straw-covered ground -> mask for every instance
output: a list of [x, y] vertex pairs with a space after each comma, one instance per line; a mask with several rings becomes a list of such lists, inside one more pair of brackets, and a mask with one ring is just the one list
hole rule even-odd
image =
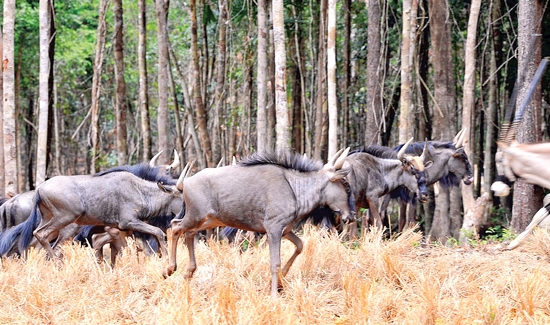
[[[46, 258], [44, 251], [31, 251], [27, 259], [2, 259], [0, 278], [0, 324], [13, 324], [545, 324], [550, 323], [550, 235], [540, 230], [530, 236], [526, 244], [513, 251], [502, 251], [503, 244], [480, 244], [474, 247], [424, 246], [420, 235], [411, 231], [386, 241], [380, 233], [368, 233], [352, 245], [335, 236], [328, 236], [309, 228], [299, 235], [304, 241], [305, 247], [288, 274], [283, 294], [273, 299], [270, 294], [269, 256], [267, 244], [263, 242], [243, 252], [237, 246], [223, 242], [199, 243], [197, 249], [198, 268], [193, 279], [187, 282], [182, 275], [188, 261], [186, 248], [181, 243], [178, 254], [179, 270], [166, 280], [161, 275], [167, 264], [167, 257], [137, 255], [134, 244], [127, 248], [114, 269], [96, 262], [91, 249], [72, 245], [63, 247], [64, 263], [60, 266]], [[283, 261], [290, 256], [294, 247], [290, 242], [283, 240]]]

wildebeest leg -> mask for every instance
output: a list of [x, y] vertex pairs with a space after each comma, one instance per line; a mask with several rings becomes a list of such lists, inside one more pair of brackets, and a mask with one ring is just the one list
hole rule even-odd
[[280, 255], [281, 241], [281, 236], [282, 230], [272, 230], [267, 232], [267, 237], [269, 245], [270, 259], [270, 265], [272, 281], [272, 291], [271, 289], [272, 296], [276, 297], [278, 290], [280, 281], [282, 276], [281, 267], [281, 259]]
[[118, 224], [120, 229], [126, 229], [130, 230], [137, 231], [154, 236], [157, 240], [161, 249], [161, 255], [167, 255], [168, 253], [164, 238], [165, 234], [160, 228], [151, 225], [139, 220], [135, 219], [132, 221]]
[[367, 198], [367, 201], [369, 206], [369, 210], [371, 215], [373, 219], [373, 224], [378, 228], [383, 228], [378, 208], [377, 199], [373, 199]]
[[186, 278], [190, 279], [193, 275], [197, 267], [195, 254], [194, 245], [195, 240], [196, 232], [193, 232], [189, 231], [185, 233], [186, 245], [188, 250], [189, 258], [189, 264], [187, 270]]
[[[289, 259], [283, 268], [281, 273], [282, 273], [283, 278], [287, 274], [291, 266], [296, 258], [301, 252], [303, 248], [303, 244], [301, 239], [295, 234], [293, 232], [289, 232], [283, 237], [291, 241], [296, 247], [296, 248], [293, 254]], [[280, 282], [279, 285], [280, 287]]]
[[406, 227], [408, 228], [413, 228], [416, 222], [416, 206], [412, 204], [408, 204], [407, 218], [407, 222]]
[[402, 200], [400, 200], [399, 209], [398, 232], [403, 232], [403, 231], [407, 225], [407, 205], [408, 205], [406, 201]]

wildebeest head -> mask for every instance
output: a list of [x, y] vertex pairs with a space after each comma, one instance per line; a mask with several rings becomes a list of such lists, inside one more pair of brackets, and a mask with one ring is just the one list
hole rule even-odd
[[[172, 169], [173, 170], [174, 170], [180, 165], [180, 161], [179, 156], [176, 150], [174, 148], [174, 160], [171, 165], [166, 165], [163, 167], [166, 176], [171, 176]], [[159, 157], [163, 152], [163, 150], [162, 150], [154, 156], [150, 161], [149, 163], [150, 167], [156, 167], [156, 163]]]
[[426, 178], [425, 173], [425, 169], [430, 167], [433, 163], [427, 159], [427, 141], [425, 145], [423, 152], [421, 156], [406, 155], [405, 153], [409, 144], [413, 141], [413, 137], [398, 151], [397, 158], [402, 162], [402, 166], [404, 170], [413, 175], [414, 175], [417, 180], [418, 190], [418, 197], [419, 201], [423, 203], [428, 200], [428, 195]]
[[324, 165], [323, 170], [328, 177], [328, 182], [321, 194], [327, 206], [333, 211], [337, 213], [342, 221], [347, 222], [355, 220], [355, 205], [353, 195], [351, 192], [349, 184], [345, 178], [351, 169], [342, 167], [349, 152], [350, 148], [346, 149], [341, 149]]
[[470, 163], [467, 155], [464, 149], [464, 140], [467, 132], [465, 131], [468, 129], [462, 129], [455, 137], [453, 141], [454, 148], [456, 149], [448, 163], [449, 168], [449, 172], [455, 175], [462, 177], [462, 180], [465, 185], [471, 185], [474, 177], [472, 167]]

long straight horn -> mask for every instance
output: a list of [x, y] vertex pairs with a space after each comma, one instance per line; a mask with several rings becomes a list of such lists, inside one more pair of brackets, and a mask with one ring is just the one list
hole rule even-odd
[[174, 148], [174, 160], [172, 164], [168, 166], [168, 169], [173, 169], [177, 168], [180, 164], [180, 161], [179, 156], [176, 150]]
[[453, 145], [455, 145], [455, 147], [464, 131], [464, 128], [460, 130], [455, 136], [453, 140]]
[[423, 151], [420, 157], [420, 159], [423, 161], [421, 162], [425, 162], [428, 146], [428, 141], [426, 137], [425, 142], [425, 143]]
[[328, 160], [327, 165], [332, 166], [334, 166], [336, 162], [336, 161], [340, 156], [344, 149], [345, 148], [342, 148]]
[[411, 137], [403, 146], [399, 151], [397, 155], [397, 158], [400, 160], [402, 160], [404, 157], [406, 151], [409, 145], [413, 140], [415, 138]]
[[218, 163], [216, 167], [217, 168], [221, 167], [223, 166], [224, 158], [223, 156]]
[[341, 169], [350, 150], [350, 147], [347, 147], [340, 155], [338, 159], [336, 161], [334, 165], [335, 169], [337, 170]]
[[187, 163], [179, 177], [177, 182], [176, 185], [176, 186], [179, 191], [183, 191], [183, 182], [184, 180], [188, 175], [192, 168], [194, 164], [194, 160], [192, 161]]
[[151, 157], [150, 164], [149, 162], [150, 167], [154, 167], [156, 166], [156, 162], [159, 156], [162, 154], [163, 150], [160, 151], [160, 152], [156, 154], [152, 159]]

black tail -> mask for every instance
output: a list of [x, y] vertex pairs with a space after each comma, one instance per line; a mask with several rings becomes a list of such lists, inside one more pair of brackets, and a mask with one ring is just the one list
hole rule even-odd
[[20, 224], [21, 228], [21, 234], [18, 247], [20, 252], [27, 250], [33, 238], [33, 233], [40, 223], [42, 219], [42, 216], [39, 209], [39, 205], [41, 201], [41, 199], [38, 191], [36, 191], [34, 207], [28, 219], [24, 223]]

